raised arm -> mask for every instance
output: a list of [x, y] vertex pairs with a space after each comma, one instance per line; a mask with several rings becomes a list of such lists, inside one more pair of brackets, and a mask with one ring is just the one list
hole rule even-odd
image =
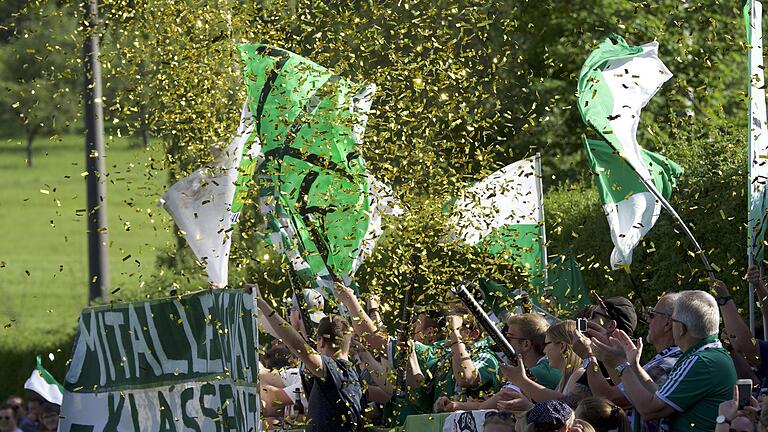
[[278, 315], [269, 303], [264, 300], [257, 285], [250, 285], [249, 287], [254, 290], [257, 296], [257, 306], [263, 313], [262, 318], [267, 322], [278, 337], [285, 343], [286, 347], [300, 359], [311, 373], [317, 377], [323, 378], [324, 374], [322, 358], [318, 353], [307, 344], [300, 334]]
[[450, 347], [452, 354], [452, 365], [453, 375], [456, 382], [460, 387], [470, 389], [480, 386], [480, 375], [469, 353], [460, 333], [463, 323], [463, 318], [458, 315], [452, 314], [447, 317], [449, 328], [449, 337]]
[[375, 323], [365, 311], [360, 303], [353, 290], [340, 283], [335, 283], [335, 296], [346, 308], [349, 312], [352, 325], [357, 335], [363, 340], [376, 355], [380, 355], [386, 352], [387, 342], [387, 336], [379, 332]]
[[723, 282], [715, 279], [710, 282], [713, 290], [717, 293], [719, 306], [727, 333], [734, 349], [740, 352], [753, 366], [760, 366], [760, 357], [759, 348], [751, 333], [749, 328], [739, 313], [736, 305], [732, 298], [728, 289]]

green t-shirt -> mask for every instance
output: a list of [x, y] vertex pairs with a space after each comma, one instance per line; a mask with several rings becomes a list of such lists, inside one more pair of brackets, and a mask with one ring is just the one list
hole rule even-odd
[[528, 370], [536, 382], [549, 389], [555, 390], [558, 386], [562, 376], [562, 373], [559, 369], [550, 367], [548, 358], [545, 356], [540, 359], [534, 366], [529, 368]]
[[657, 397], [675, 409], [677, 413], [666, 420], [670, 431], [711, 431], [715, 429], [715, 421], [720, 403], [732, 398], [733, 387], [737, 379], [735, 368], [731, 358], [715, 335], [705, 339], [685, 352], [675, 364], [667, 380], [656, 392]]
[[[387, 427], [395, 427], [404, 424], [406, 417], [410, 415], [427, 414], [433, 412], [433, 386], [432, 371], [444, 349], [443, 342], [439, 342], [434, 345], [427, 345], [414, 341], [414, 347], [418, 363], [424, 375], [425, 381], [421, 387], [415, 388], [406, 387], [404, 394], [397, 393], [384, 407], [384, 415]], [[394, 341], [392, 347], [395, 366], [399, 364], [401, 357]]]
[[444, 353], [437, 361], [433, 375], [435, 379], [433, 401], [437, 400], [440, 396], [446, 396], [450, 398], [457, 396], [480, 397], [492, 395], [500, 389], [501, 385], [499, 377], [500, 363], [497, 357], [490, 348], [490, 343], [488, 339], [482, 339], [466, 347], [479, 374], [480, 384], [476, 389], [464, 389], [457, 386], [453, 373], [452, 364], [452, 353], [450, 349], [446, 349]]

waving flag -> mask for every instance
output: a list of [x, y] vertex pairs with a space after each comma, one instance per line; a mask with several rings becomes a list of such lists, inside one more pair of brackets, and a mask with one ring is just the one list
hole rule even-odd
[[373, 85], [361, 87], [294, 53], [260, 44], [240, 45], [250, 109], [254, 115], [255, 131], [261, 142], [264, 159], [258, 178], [260, 212], [267, 217], [271, 242], [287, 256], [302, 284], [331, 290], [334, 279], [349, 282], [366, 247], [366, 237], [372, 224], [371, 182], [359, 147], [375, 89]]
[[[611, 255], [611, 263], [614, 269], [625, 264], [630, 266], [634, 248], [655, 223], [661, 211], [661, 205], [633, 171], [627, 167], [625, 162], [606, 141], [583, 138], [591, 168], [594, 174], [605, 213], [607, 217], [614, 249]], [[656, 188], [665, 198], [669, 198], [677, 180], [683, 171], [681, 167], [672, 161], [656, 153], [641, 149], [642, 162], [652, 177]]]
[[239, 217], [243, 204], [243, 197], [259, 161], [260, 144], [254, 132], [252, 116], [247, 101], [241, 113], [241, 121], [235, 136], [225, 150], [219, 153], [211, 164], [204, 166], [171, 186], [160, 200], [164, 208], [170, 213], [190, 247], [198, 258], [205, 263], [207, 274], [212, 285], [220, 288], [226, 286], [228, 281], [228, 260], [231, 243], [231, 232]]
[[54, 404], [61, 405], [63, 397], [63, 387], [42, 365], [41, 357], [38, 355], [36, 358], [36, 367], [24, 384], [24, 388], [35, 392], [49, 402]]
[[539, 155], [511, 164], [495, 172], [466, 190], [464, 194], [455, 201], [453, 208], [452, 224], [455, 228], [454, 238], [492, 254], [501, 254], [517, 264], [533, 278], [542, 277], [546, 264], [544, 238], [543, 204], [540, 180]]
[[[640, 180], [638, 175], [651, 187], [658, 187], [659, 176], [667, 175], [668, 183], [674, 185], [674, 177], [682, 173], [680, 167], [657, 155], [643, 151], [637, 142], [636, 135], [642, 109], [672, 75], [658, 57], [658, 44], [654, 42], [640, 46], [629, 46], [619, 35], [611, 35], [590, 54], [581, 70], [578, 85], [578, 105], [583, 120], [599, 134], [607, 147], [596, 141], [586, 142], [593, 170], [599, 175], [598, 181], [615, 248], [611, 256], [611, 263], [613, 268], [631, 264], [633, 249], [650, 229], [658, 217], [660, 206], [652, 192]], [[660, 158], [654, 166], [650, 154]], [[661, 172], [651, 173], [654, 167], [661, 167]], [[671, 189], [664, 192], [668, 197]]]

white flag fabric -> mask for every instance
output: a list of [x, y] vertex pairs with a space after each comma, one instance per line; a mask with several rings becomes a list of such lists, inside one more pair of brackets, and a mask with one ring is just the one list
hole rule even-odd
[[[254, 122], [246, 100], [242, 111], [240, 124], [236, 134], [226, 149], [218, 154], [212, 163], [200, 168], [171, 186], [161, 199], [161, 203], [171, 215], [197, 258], [204, 262], [211, 285], [218, 287], [226, 287], [228, 280], [228, 261], [231, 244], [231, 232], [239, 217], [240, 207], [233, 209], [236, 191], [242, 182], [241, 162], [245, 162], [248, 170], [251, 174], [257, 165], [261, 147], [258, 139], [253, 132]], [[242, 161], [245, 149], [248, 161]]]
[[49, 402], [57, 405], [61, 405], [63, 397], [63, 388], [42, 365], [40, 356], [37, 356], [36, 361], [36, 367], [24, 384], [24, 388], [35, 392]]
[[468, 244], [477, 246], [491, 254], [503, 254], [527, 269], [533, 275], [541, 275], [544, 263], [543, 252], [542, 199], [537, 164], [537, 157], [532, 157], [511, 164], [495, 172], [467, 189], [454, 203], [451, 223], [455, 230], [452, 236], [454, 240], [460, 240]]

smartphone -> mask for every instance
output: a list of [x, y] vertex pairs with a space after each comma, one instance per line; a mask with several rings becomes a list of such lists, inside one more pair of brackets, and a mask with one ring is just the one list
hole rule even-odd
[[738, 387], [739, 392], [738, 409], [740, 410], [745, 407], [750, 405], [750, 401], [753, 383], [751, 379], [739, 379], [736, 383]]
[[587, 333], [588, 324], [587, 326], [587, 319], [585, 318], [577, 318], [577, 331], [583, 334]]

